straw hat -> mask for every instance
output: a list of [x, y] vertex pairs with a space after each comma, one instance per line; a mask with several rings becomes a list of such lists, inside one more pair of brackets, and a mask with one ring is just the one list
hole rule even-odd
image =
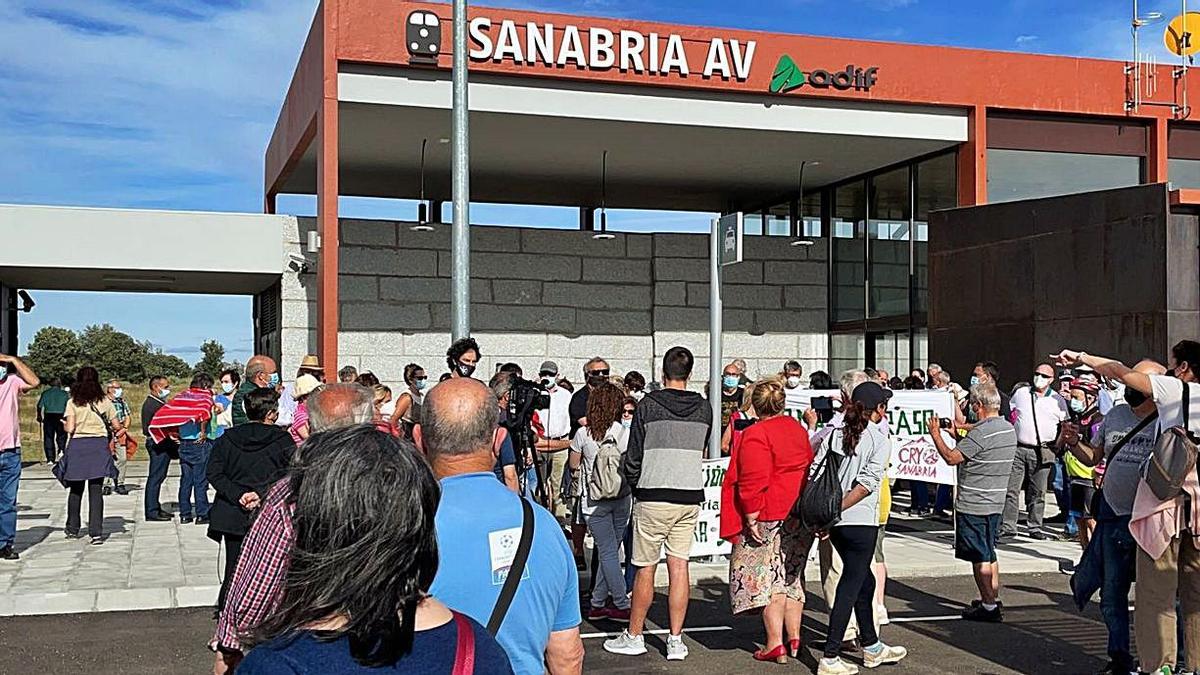
[[310, 353], [309, 355], [304, 356], [300, 364], [300, 368], [308, 370], [321, 371], [323, 372], [323, 368], [320, 364], [319, 357]]
[[305, 374], [297, 378], [292, 397], [298, 400], [302, 397], [311, 393], [322, 386], [319, 380], [315, 377], [309, 374]]

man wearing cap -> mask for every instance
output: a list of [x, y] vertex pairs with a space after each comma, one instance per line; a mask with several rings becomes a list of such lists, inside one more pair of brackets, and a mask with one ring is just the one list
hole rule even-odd
[[[297, 407], [295, 382], [285, 383], [278, 405], [278, 426], [290, 428], [294, 420]], [[297, 380], [305, 375], [312, 375], [320, 384], [325, 382], [324, 370], [320, 363], [318, 356], [310, 354], [303, 357], [296, 375]]]
[[558, 504], [557, 492], [562, 483], [563, 474], [567, 465], [569, 441], [572, 425], [570, 414], [572, 393], [560, 386], [559, 368], [555, 362], [547, 360], [539, 367], [539, 382], [548, 393], [550, 401], [550, 407], [536, 412], [543, 426], [545, 443], [539, 442], [539, 460], [544, 468], [543, 472], [551, 492], [555, 495], [554, 502]]

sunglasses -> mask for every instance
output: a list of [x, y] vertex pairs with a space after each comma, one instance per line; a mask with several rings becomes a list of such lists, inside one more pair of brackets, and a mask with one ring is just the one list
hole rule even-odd
[[414, 381], [420, 382], [427, 381], [429, 377], [425, 376], [427, 377], [420, 377], [414, 378]]
[[595, 369], [597, 370], [588, 371], [587, 375], [591, 377], [607, 377], [610, 372], [608, 369]]
[[623, 410], [623, 414], [626, 415], [632, 416], [635, 412], [635, 410], [633, 409], [628, 409], [628, 408]]
[[539, 373], [539, 377], [545, 377], [552, 378], [557, 376], [557, 373], [543, 371]]

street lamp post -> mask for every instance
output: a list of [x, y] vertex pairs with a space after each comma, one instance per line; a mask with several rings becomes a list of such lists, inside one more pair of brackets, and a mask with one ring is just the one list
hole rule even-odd
[[453, 147], [452, 160], [452, 195], [453, 199], [451, 295], [452, 339], [467, 337], [470, 333], [470, 242], [469, 219], [469, 151], [467, 13], [466, 0], [453, 0], [453, 71], [452, 134]]

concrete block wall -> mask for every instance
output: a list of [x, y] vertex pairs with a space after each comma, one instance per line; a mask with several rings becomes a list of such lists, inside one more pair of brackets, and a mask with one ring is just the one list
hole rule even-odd
[[[554, 360], [573, 381], [581, 380], [583, 364], [594, 355], [604, 356], [618, 373], [636, 370], [655, 380], [661, 356], [672, 346], [683, 344], [697, 354], [697, 384], [708, 378], [708, 235], [678, 234], [617, 234], [612, 240], [594, 240], [588, 232], [474, 225], [471, 232], [471, 328], [484, 353], [480, 370], [490, 374], [500, 362], [516, 361], [531, 374], [544, 359]], [[450, 322], [450, 227], [441, 225], [433, 232], [411, 232], [411, 223], [348, 219], [341, 222], [339, 367], [349, 364], [375, 373], [384, 382], [399, 383], [405, 363], [418, 362], [436, 376], [443, 372]], [[724, 358], [745, 357], [752, 373], [776, 372], [786, 359], [800, 359], [807, 372], [827, 367], [827, 249], [823, 241], [812, 247], [789, 247], [782, 238], [746, 237], [746, 262], [726, 268], [723, 281], [725, 312]], [[283, 373], [292, 373], [303, 354], [315, 351], [315, 272], [286, 272], [281, 283]], [[299, 217], [294, 231], [287, 232], [286, 250], [298, 252], [316, 221]]]

